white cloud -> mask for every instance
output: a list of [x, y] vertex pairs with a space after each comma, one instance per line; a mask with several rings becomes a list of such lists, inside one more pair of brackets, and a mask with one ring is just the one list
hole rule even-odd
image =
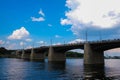
[[67, 10], [65, 14], [66, 18], [64, 20], [62, 17], [61, 21], [61, 25], [72, 25], [72, 27], [71, 28], [74, 34], [78, 34], [82, 28], [89, 27], [104, 28], [112, 28], [119, 24], [120, 24], [120, 4], [119, 6], [120, 0], [67, 0], [66, 3], [66, 8], [67, 6], [69, 10]]
[[36, 21], [39, 22], [44, 21], [46, 20], [42, 17], [37, 18], [35, 17], [31, 17], [32, 21]]
[[41, 9], [39, 12], [40, 15], [45, 16], [45, 15]]
[[9, 49], [17, 49], [16, 46], [17, 46], [16, 43], [14, 43], [7, 45], [6, 48]]
[[58, 43], [54, 43], [53, 45], [61, 45], [61, 43], [59, 41]]
[[47, 25], [50, 27], [53, 25], [49, 24]]
[[23, 46], [24, 44], [24, 42], [20, 42], [20, 46]]
[[20, 46], [24, 46], [26, 44], [24, 42], [20, 42]]
[[105, 53], [120, 53], [120, 48], [115, 48], [117, 49], [113, 49], [105, 51]]
[[61, 18], [61, 24], [64, 25], [68, 25], [72, 24], [70, 20]]
[[86, 40], [80, 39], [76, 39], [67, 43], [73, 43], [84, 42]]
[[36, 42], [42, 46], [43, 46], [47, 43], [44, 41], [38, 41], [40, 42]]
[[28, 46], [24, 49], [29, 49], [34, 48], [32, 46]]
[[32, 21], [33, 21], [36, 22], [34, 21], [38, 22], [45, 21], [44, 15], [45, 17], [45, 15], [41, 9], [38, 13], [40, 14], [40, 17], [36, 18], [38, 17], [31, 17]]
[[71, 51], [80, 53], [84, 53], [84, 50], [79, 49], [75, 49], [73, 50], [69, 50]]
[[10, 44], [10, 42], [8, 41], [6, 41], [6, 44]]
[[28, 36], [29, 36], [29, 32], [23, 27], [19, 28], [21, 29], [14, 30], [12, 34], [7, 38], [11, 40], [18, 39], [22, 39]]
[[30, 42], [33, 40], [31, 39], [27, 38], [29, 39], [27, 39], [24, 41]]
[[120, 48], [114, 48], [116, 49], [111, 49], [104, 52], [105, 54], [103, 55], [109, 56], [107, 55], [112, 56], [120, 56], [119, 52], [120, 54]]
[[0, 40], [0, 45], [4, 44], [5, 42], [6, 41]]
[[57, 35], [55, 35], [55, 38], [61, 38], [61, 36]]

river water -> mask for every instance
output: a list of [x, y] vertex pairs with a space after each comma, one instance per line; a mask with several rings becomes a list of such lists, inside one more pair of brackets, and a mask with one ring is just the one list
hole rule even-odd
[[83, 66], [83, 59], [66, 59], [66, 63], [51, 63], [47, 61], [47, 59], [43, 62], [28, 61], [20, 59], [8, 58], [0, 58], [0, 80], [120, 80], [120, 60], [118, 59], [106, 59], [105, 62], [105, 66], [99, 67], [87, 67]]

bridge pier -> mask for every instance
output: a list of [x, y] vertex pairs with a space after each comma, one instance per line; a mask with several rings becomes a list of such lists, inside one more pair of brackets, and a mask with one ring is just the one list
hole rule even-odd
[[36, 54], [32, 48], [31, 52], [30, 57], [31, 60], [36, 61], [44, 61], [45, 57], [45, 54], [41, 52], [37, 53]]
[[16, 58], [21, 58], [20, 50], [19, 52], [17, 49], [16, 54]]
[[21, 58], [24, 59], [30, 59], [30, 54], [29, 53], [25, 53], [25, 51], [23, 49], [22, 52]]
[[85, 65], [89, 64], [100, 65], [104, 65], [104, 56], [103, 51], [95, 50], [94, 51], [89, 43], [85, 43], [84, 46], [84, 63]]
[[50, 45], [48, 56], [48, 61], [54, 62], [58, 61], [65, 62], [66, 61], [66, 57], [65, 52], [60, 52], [62, 51], [57, 52], [59, 51], [55, 51], [55, 49], [51, 46]]

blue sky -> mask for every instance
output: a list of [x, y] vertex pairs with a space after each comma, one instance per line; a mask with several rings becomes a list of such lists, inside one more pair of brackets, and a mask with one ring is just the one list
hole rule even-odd
[[[51, 38], [55, 38], [55, 35], [59, 35], [67, 37], [68, 36], [70, 38], [72, 34], [71, 32], [67, 32], [66, 34], [66, 29], [68, 28], [62, 27], [61, 28], [60, 19], [63, 15], [64, 17], [65, 5], [65, 1], [63, 0], [63, 1], [61, 0], [60, 2], [55, 0], [51, 1], [47, 0], [41, 1], [43, 0], [38, 0], [34, 1], [34, 0], [27, 1], [21, 0], [22, 1], [10, 0], [4, 0], [0, 2], [1, 13], [0, 18], [1, 16], [1, 21], [2, 23], [0, 24], [2, 31], [0, 34], [1, 37], [6, 38], [10, 35], [11, 35], [14, 30], [19, 29], [22, 27], [23, 27], [28, 31], [30, 35], [29, 36], [32, 40], [36, 40], [37, 41], [42, 40], [48, 42], [49, 42]], [[31, 18], [32, 16], [36, 17], [40, 17], [41, 15], [38, 13], [41, 9], [42, 13], [43, 11], [45, 15], [44, 17], [45, 21], [32, 21]]]
[[[50, 41], [52, 38], [52, 42], [54, 45], [57, 44], [68, 43], [85, 40], [85, 32], [87, 31], [88, 36], [88, 40], [100, 40], [100, 34], [102, 38], [103, 39], [108, 39], [119, 38], [120, 29], [119, 25], [120, 21], [120, 10], [119, 1], [115, 0], [107, 1], [109, 0], [102, 0], [98, 1], [94, 0], [45, 0], [0, 0], [0, 46], [3, 46], [9, 49], [17, 49], [22, 48], [22, 47], [24, 43], [25, 48], [31, 48], [34, 42], [34, 46], [49, 45], [50, 45]], [[118, 49], [113, 51], [112, 50], [112, 54], [114, 52], [118, 53], [120, 50]]]

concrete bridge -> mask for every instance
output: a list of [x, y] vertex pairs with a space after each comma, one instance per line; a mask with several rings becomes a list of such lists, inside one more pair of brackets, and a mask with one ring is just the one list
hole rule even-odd
[[39, 60], [44, 60], [45, 58], [45, 53], [48, 53], [48, 61], [65, 61], [66, 59], [65, 52], [69, 50], [76, 49], [80, 49], [84, 50], [84, 64], [103, 64], [104, 66], [104, 51], [115, 48], [119, 48], [120, 46], [120, 39], [113, 39], [115, 40], [110, 40], [94, 41], [90, 41], [82, 42], [71, 44], [54, 45], [49, 46], [45, 46], [29, 49], [16, 51], [16, 55], [20, 58], [24, 59]]

